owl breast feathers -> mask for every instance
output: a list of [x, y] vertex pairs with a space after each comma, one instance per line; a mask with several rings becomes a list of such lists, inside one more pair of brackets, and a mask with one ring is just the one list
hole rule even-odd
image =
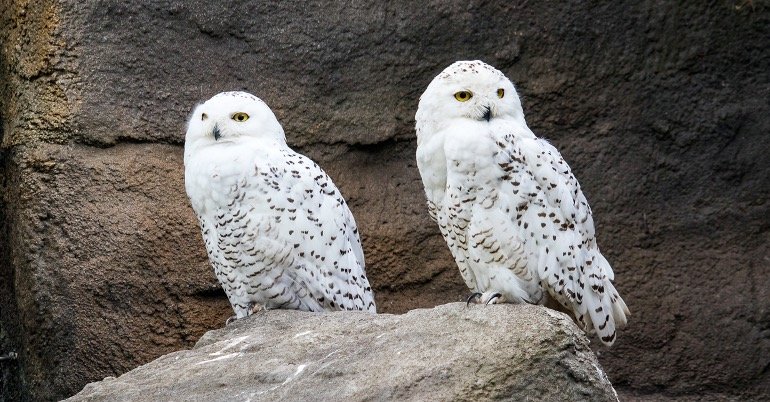
[[453, 63], [434, 79], [421, 97], [416, 117], [418, 143], [417, 161], [428, 201], [429, 212], [438, 225], [469, 288], [481, 294], [481, 302], [548, 303], [555, 301], [573, 315], [579, 325], [588, 333], [597, 333], [603, 344], [612, 345], [616, 337], [616, 329], [626, 324], [627, 307], [612, 283], [614, 276], [611, 266], [600, 252], [596, 240], [591, 210], [574, 175], [557, 150], [545, 140], [537, 138], [526, 125], [520, 100], [513, 85], [500, 71], [479, 61]]
[[230, 92], [217, 95], [195, 109], [189, 121], [185, 144], [185, 186], [193, 208], [197, 215], [210, 261], [238, 319], [247, 316], [255, 307], [295, 309], [307, 311], [350, 310], [376, 311], [372, 291], [365, 273], [364, 257], [355, 221], [339, 190], [321, 168], [308, 158], [291, 150], [286, 143], [283, 129], [268, 106], [255, 96], [241, 92]]

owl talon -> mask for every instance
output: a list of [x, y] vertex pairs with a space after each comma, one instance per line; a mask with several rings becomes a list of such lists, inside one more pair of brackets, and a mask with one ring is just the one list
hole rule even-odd
[[266, 306], [253, 302], [249, 303], [249, 315], [258, 313], [259, 312], [264, 310], [265, 311], [267, 310]]
[[481, 297], [482, 295], [482, 293], [476, 292], [469, 296], [466, 303], [466, 307], [469, 307], [469, 304], [475, 299], [477, 299]]
[[497, 299], [498, 299], [503, 296], [499, 293], [495, 293], [493, 294], [492, 294], [488, 300], [487, 299], [486, 305], [492, 304], [496, 304], [496, 302], [492, 302]]
[[238, 320], [238, 317], [234, 315], [228, 318], [225, 323], [225, 326], [227, 326]]

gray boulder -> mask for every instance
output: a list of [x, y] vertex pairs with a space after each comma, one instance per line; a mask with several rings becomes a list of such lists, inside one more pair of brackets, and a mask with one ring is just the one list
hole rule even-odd
[[116, 378], [112, 377], [88, 385], [69, 401], [134, 400], [235, 401], [262, 400], [454, 400], [617, 400], [616, 393], [580, 330], [563, 314], [537, 306], [512, 305], [466, 306], [462, 303], [451, 303], [431, 309], [414, 310], [402, 315], [372, 315], [355, 312], [308, 313], [283, 310], [262, 312], [224, 328], [206, 333], [192, 349], [169, 354]]

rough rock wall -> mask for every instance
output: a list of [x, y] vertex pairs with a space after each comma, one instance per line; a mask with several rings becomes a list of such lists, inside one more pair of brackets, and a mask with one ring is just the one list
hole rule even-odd
[[659, 1], [594, 3], [484, 1], [418, 2], [229, 2], [47, 1], [0, 0], [0, 130], [2, 181], [0, 248], [0, 353], [16, 349], [21, 360], [0, 363], [3, 398], [57, 399], [77, 392], [86, 382], [120, 373], [160, 355], [192, 344], [205, 330], [218, 327], [231, 312], [210, 271], [182, 185], [182, 145], [185, 119], [194, 104], [222, 90], [246, 89], [265, 99], [285, 126], [289, 143], [318, 161], [338, 184], [359, 220], [370, 276], [381, 312], [400, 312], [460, 299], [467, 292], [437, 230], [427, 216], [414, 157], [413, 116], [420, 93], [439, 71], [454, 60], [480, 58], [500, 68], [517, 83], [531, 129], [557, 145], [579, 178], [593, 208], [601, 247], [615, 268], [617, 285], [632, 310], [631, 323], [611, 350], [597, 350], [611, 379], [626, 396], [751, 395], [770, 391], [770, 163], [770, 48], [770, 10], [764, 1], [720, 1], [709, 5]]

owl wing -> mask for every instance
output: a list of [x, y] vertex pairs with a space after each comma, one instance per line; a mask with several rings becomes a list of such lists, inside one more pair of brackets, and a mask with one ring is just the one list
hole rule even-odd
[[525, 240], [530, 259], [529, 268], [540, 280], [542, 286], [558, 301], [574, 313], [578, 321], [589, 333], [595, 330], [604, 344], [610, 345], [614, 342], [616, 326], [623, 326], [626, 322], [627, 308], [611, 282], [614, 277], [612, 268], [600, 252], [596, 242], [591, 210], [577, 180], [557, 150], [545, 140], [534, 138], [517, 138], [508, 134], [498, 144], [501, 151], [498, 156], [500, 166], [505, 172], [506, 207], [512, 211], [513, 222], [518, 228], [521, 238]]
[[363, 254], [354, 219], [339, 191], [322, 169], [309, 159], [286, 148], [273, 149], [263, 147], [255, 150], [248, 149], [238, 155], [245, 163], [217, 161], [207, 168], [218, 176], [216, 183], [228, 183], [225, 187], [205, 186], [209, 203], [195, 204], [209, 256], [215, 272], [238, 316], [247, 316], [250, 301], [264, 302], [267, 306], [311, 311], [330, 310], [376, 310], [371, 288], [365, 274]]
[[274, 216], [280, 218], [281, 224], [276, 226], [278, 240], [290, 245], [295, 259], [294, 270], [298, 282], [305, 283], [313, 297], [327, 309], [376, 311], [372, 290], [365, 273], [365, 261], [355, 220], [340, 192], [329, 177], [315, 162], [287, 148], [282, 150], [276, 161], [262, 175], [264, 184], [269, 185], [275, 182], [288, 184], [281, 187], [284, 196], [270, 197], [268, 203], [274, 211]]

